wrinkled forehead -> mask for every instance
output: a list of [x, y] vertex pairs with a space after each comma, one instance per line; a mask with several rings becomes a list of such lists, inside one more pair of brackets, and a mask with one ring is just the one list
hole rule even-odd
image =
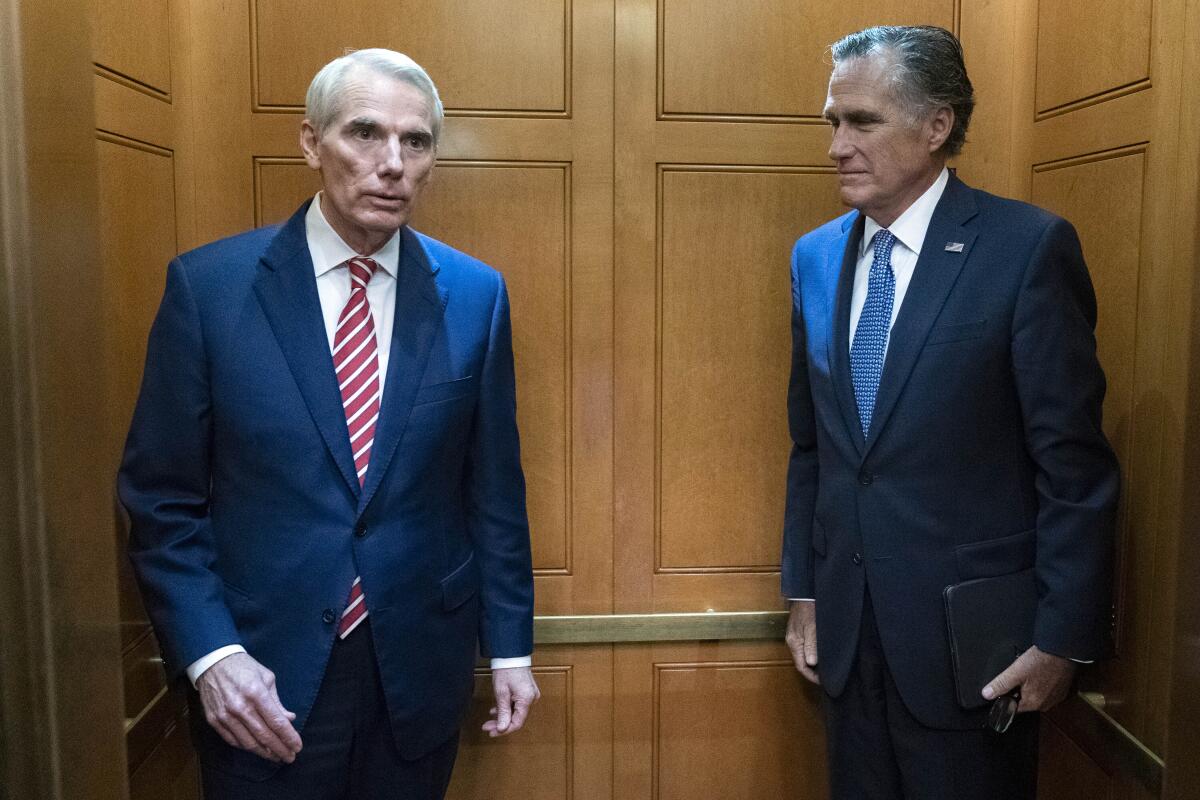
[[835, 63], [829, 81], [826, 105], [826, 111], [832, 106], [853, 105], [879, 108], [897, 106], [899, 99], [895, 94], [893, 78], [894, 61], [884, 54], [872, 53], [867, 55], [850, 58]]
[[361, 116], [376, 117], [389, 115], [395, 111], [396, 96], [404, 96], [406, 100], [414, 101], [424, 116], [426, 125], [431, 126], [434, 112], [432, 100], [423, 89], [412, 82], [396, 76], [384, 73], [365, 65], [356, 65], [346, 75], [342, 86], [333, 99], [335, 124]]

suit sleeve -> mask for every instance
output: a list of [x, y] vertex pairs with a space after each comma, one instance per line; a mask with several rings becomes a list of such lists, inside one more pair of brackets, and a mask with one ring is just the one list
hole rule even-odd
[[143, 380], [118, 477], [118, 494], [130, 517], [129, 554], [170, 675], [173, 679], [195, 660], [223, 646], [241, 642], [225, 601], [222, 582], [211, 568], [216, 557], [209, 513], [211, 438], [211, 399], [200, 317], [183, 265], [177, 258], [168, 268], [164, 297], [149, 336]]
[[480, 388], [469, 446], [466, 475], [471, 536], [481, 575], [481, 649], [485, 657], [504, 658], [526, 656], [533, 652], [533, 582], [529, 533], [516, 416], [515, 381], [508, 296], [502, 278], [498, 278], [498, 286], [490, 326], [489, 341], [480, 379]]
[[1045, 652], [1087, 661], [1107, 655], [1109, 644], [1114, 528], [1119, 491], [1119, 467], [1101, 426], [1105, 379], [1097, 358], [1095, 336], [1096, 300], [1077, 235], [1068, 222], [1055, 217], [1046, 229], [1026, 269], [1015, 307], [1012, 336], [1013, 370], [1023, 416], [1027, 448], [1037, 467], [1036, 488], [1038, 499], [1036, 573], [1040, 597], [1033, 642]]
[[781, 591], [785, 598], [814, 598], [812, 532], [818, 476], [817, 448], [814, 411], [808, 375], [807, 346], [801, 298], [801, 245], [797, 242], [792, 259], [792, 358], [787, 400], [789, 428], [792, 444], [787, 473], [786, 498], [781, 565]]

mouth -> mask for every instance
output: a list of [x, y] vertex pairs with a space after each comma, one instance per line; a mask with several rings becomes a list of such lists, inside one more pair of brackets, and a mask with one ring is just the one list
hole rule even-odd
[[369, 193], [364, 196], [376, 204], [388, 206], [398, 206], [406, 204], [408, 201], [405, 196], [396, 194], [376, 193]]

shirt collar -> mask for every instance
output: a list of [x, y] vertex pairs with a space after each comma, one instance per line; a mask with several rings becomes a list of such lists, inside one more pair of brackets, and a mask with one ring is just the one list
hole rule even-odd
[[[317, 192], [306, 214], [305, 221], [307, 243], [317, 278], [342, 265], [350, 259], [359, 255], [340, 236], [327, 221], [321, 209], [321, 192]], [[379, 268], [390, 276], [395, 277], [400, 253], [400, 232], [398, 231], [378, 250], [368, 256], [379, 264]]]
[[[945, 166], [933, 184], [887, 228], [897, 240], [910, 250], [919, 255], [934, 212], [948, 182], [950, 172]], [[866, 253], [876, 232], [882, 227], [870, 217], [866, 217], [863, 237], [859, 249], [860, 257]]]

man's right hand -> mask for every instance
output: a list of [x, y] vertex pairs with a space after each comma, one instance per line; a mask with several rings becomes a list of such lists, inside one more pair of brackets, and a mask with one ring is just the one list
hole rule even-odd
[[283, 708], [276, 690], [274, 674], [246, 653], [234, 653], [218, 661], [199, 676], [196, 681], [207, 721], [228, 744], [254, 753], [265, 759], [279, 763], [292, 763], [302, 746], [301, 738], [291, 723], [296, 714]]
[[818, 658], [816, 627], [815, 601], [799, 600], [791, 602], [785, 640], [792, 654], [796, 668], [806, 679], [815, 684], [819, 684], [820, 680], [817, 672]]

